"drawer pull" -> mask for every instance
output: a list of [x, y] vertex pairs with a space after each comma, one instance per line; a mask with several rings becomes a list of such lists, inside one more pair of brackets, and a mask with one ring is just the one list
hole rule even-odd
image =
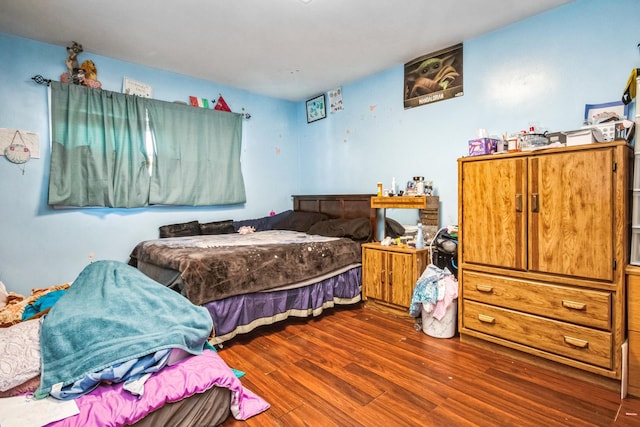
[[531, 212], [536, 213], [540, 212], [539, 211], [539, 194], [537, 193], [532, 193], [531, 198]]
[[570, 309], [579, 310], [585, 310], [586, 308], [586, 304], [584, 303], [567, 300], [562, 300], [562, 306]]
[[495, 318], [487, 315], [479, 314], [478, 315], [478, 320], [484, 323], [486, 323], [495, 324]]
[[480, 284], [478, 284], [477, 283], [476, 288], [479, 292], [487, 293], [491, 293], [493, 291], [493, 287], [489, 285]]
[[587, 348], [589, 343], [588, 341], [583, 340], [567, 336], [564, 336], [564, 342], [575, 347], [582, 348]]

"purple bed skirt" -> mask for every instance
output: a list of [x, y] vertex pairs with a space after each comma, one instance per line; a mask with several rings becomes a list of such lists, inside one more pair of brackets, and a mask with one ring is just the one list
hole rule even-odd
[[308, 317], [320, 315], [325, 308], [330, 308], [337, 304], [341, 305], [354, 304], [361, 300], [361, 281], [362, 267], [358, 266], [330, 278], [304, 286], [291, 289], [263, 292], [234, 296], [204, 304], [209, 311], [213, 320], [215, 337], [209, 341], [213, 344], [219, 344], [229, 340], [238, 334], [247, 333], [260, 326], [267, 325], [292, 317]]

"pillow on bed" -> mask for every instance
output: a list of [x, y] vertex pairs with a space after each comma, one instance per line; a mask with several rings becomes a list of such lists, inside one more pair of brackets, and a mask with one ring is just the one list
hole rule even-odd
[[245, 226], [249, 226], [254, 227], [255, 231], [263, 231], [270, 230], [274, 229], [274, 224], [275, 224], [294, 212], [292, 210], [288, 210], [271, 216], [266, 216], [261, 218], [244, 220], [236, 221], [233, 222], [234, 230], [238, 231], [240, 227]]
[[221, 221], [199, 224], [200, 234], [205, 235], [230, 234], [235, 233], [234, 225], [233, 224], [233, 220], [224, 220], [226, 221]]
[[361, 242], [371, 241], [373, 237], [373, 232], [371, 224], [368, 218], [364, 218], [344, 219], [330, 219], [317, 222], [311, 226], [307, 232], [309, 234], [315, 234], [330, 237], [344, 237]]
[[160, 238], [176, 237], [191, 236], [200, 234], [200, 227], [199, 222], [197, 220], [188, 222], [168, 225], [159, 227], [159, 232]]
[[404, 227], [399, 223], [391, 218], [386, 218], [385, 231], [385, 235], [394, 238], [400, 237], [404, 235], [406, 231]]
[[273, 228], [276, 230], [287, 230], [303, 232], [307, 232], [311, 226], [320, 221], [327, 220], [328, 216], [325, 214], [317, 212], [311, 212], [293, 211], [292, 213], [276, 223]]
[[40, 340], [39, 336], [41, 327], [41, 319], [35, 319], [22, 322], [7, 328], [0, 328], [0, 354], [2, 354], [2, 358], [0, 358], [0, 391], [6, 391], [22, 384], [40, 374]]

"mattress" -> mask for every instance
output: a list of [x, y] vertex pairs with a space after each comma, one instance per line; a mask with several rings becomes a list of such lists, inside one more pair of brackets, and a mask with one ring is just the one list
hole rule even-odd
[[150, 413], [145, 418], [132, 425], [136, 427], [156, 427], [161, 426], [184, 427], [190, 427], [194, 426], [203, 427], [213, 427], [222, 424], [231, 414], [230, 410], [231, 394], [230, 390], [226, 388], [217, 387], [213, 387], [203, 392], [195, 394], [189, 397], [176, 402], [167, 403], [159, 409]]
[[[202, 235], [151, 240], [138, 243], [131, 256], [137, 260], [139, 269], [161, 283], [167, 284], [169, 280], [174, 280], [179, 276], [166, 270], [172, 270], [179, 273], [183, 294], [193, 303], [198, 305], [232, 296], [273, 289], [315, 278], [361, 261], [361, 251], [360, 244], [348, 238], [327, 237], [286, 230], [272, 230], [246, 234]], [[149, 271], [151, 265], [164, 270]]]

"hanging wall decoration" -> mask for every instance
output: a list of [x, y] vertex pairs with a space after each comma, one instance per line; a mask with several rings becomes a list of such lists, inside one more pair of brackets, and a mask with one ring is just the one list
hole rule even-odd
[[216, 110], [222, 111], [231, 112], [231, 109], [222, 96], [223, 95], [219, 95], [219, 97], [214, 108]]
[[330, 110], [331, 113], [335, 113], [343, 110], [343, 105], [342, 90], [343, 89], [339, 88], [328, 91]]
[[25, 163], [31, 159], [31, 151], [28, 147], [20, 131], [16, 130], [14, 133], [10, 143], [5, 147], [4, 154], [9, 161], [17, 165], [24, 175], [25, 170]]
[[26, 163], [31, 157], [31, 153], [28, 147], [27, 147], [21, 134], [18, 130], [16, 130], [13, 137], [11, 142], [5, 149], [5, 155], [7, 159], [13, 163], [20, 164]]
[[417, 58], [405, 64], [404, 81], [404, 108], [406, 109], [463, 95], [463, 48], [462, 43], [454, 46], [426, 55]]
[[325, 94], [323, 94], [306, 101], [306, 105], [307, 123], [310, 123], [322, 119], [326, 117], [326, 107]]
[[205, 98], [197, 97], [193, 96], [189, 96], [189, 103], [191, 106], [203, 108], [208, 109], [210, 109], [209, 100]]
[[[31, 159], [40, 158], [39, 141], [39, 134], [35, 132], [30, 131], [6, 128], [0, 128], [0, 155], [6, 155], [8, 160], [14, 159], [13, 162], [20, 161], [27, 157], [24, 149], [28, 150], [28, 158], [23, 163]], [[20, 144], [24, 147], [19, 147]]]

